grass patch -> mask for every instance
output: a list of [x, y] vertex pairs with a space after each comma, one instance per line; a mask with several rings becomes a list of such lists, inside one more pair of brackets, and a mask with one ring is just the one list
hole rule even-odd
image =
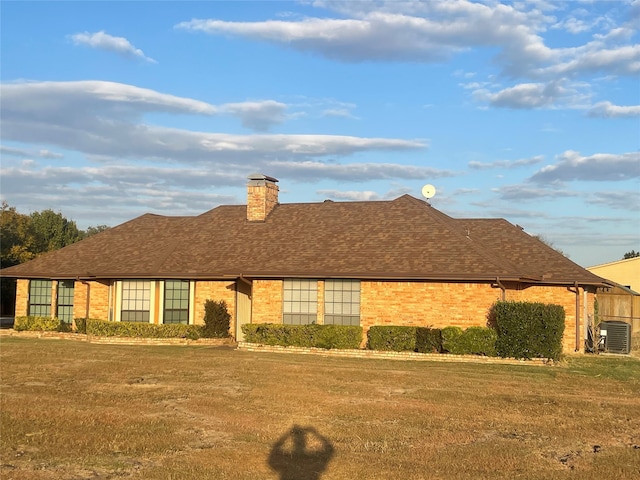
[[[3, 338], [0, 350], [0, 478], [26, 479], [93, 478], [198, 479], [202, 478], [279, 479], [273, 465], [296, 478], [311, 478], [311, 472], [322, 470], [321, 479], [527, 478], [536, 479], [636, 478], [640, 461], [640, 360], [630, 357], [595, 356], [569, 357], [561, 366], [547, 367], [395, 361], [258, 353], [203, 346], [138, 346], [100, 345], [62, 340]], [[298, 455], [295, 446], [305, 442], [307, 455]]]

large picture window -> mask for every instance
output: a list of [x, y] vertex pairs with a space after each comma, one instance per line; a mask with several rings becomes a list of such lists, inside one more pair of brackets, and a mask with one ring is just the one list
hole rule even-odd
[[57, 306], [57, 317], [62, 321], [66, 323], [72, 323], [73, 319], [74, 291], [74, 281], [72, 280], [58, 281]]
[[301, 279], [284, 279], [283, 324], [303, 325], [314, 323], [317, 318], [317, 280]]
[[52, 280], [31, 280], [29, 286], [29, 299], [28, 314], [31, 316], [38, 316], [51, 317], [52, 288]]
[[183, 280], [165, 280], [164, 285], [164, 312], [163, 321], [165, 324], [176, 323], [189, 324], [189, 281]]
[[121, 321], [126, 322], [149, 322], [150, 318], [150, 299], [151, 295], [150, 288], [150, 281], [146, 280], [131, 280], [122, 282], [122, 292]]
[[326, 280], [324, 296], [325, 300], [325, 309], [324, 324], [347, 325], [351, 325], [356, 326], [360, 324], [360, 280]]

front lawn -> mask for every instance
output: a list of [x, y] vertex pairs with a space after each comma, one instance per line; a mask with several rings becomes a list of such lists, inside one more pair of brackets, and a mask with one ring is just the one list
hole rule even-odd
[[1, 386], [0, 477], [10, 479], [96, 479], [119, 478], [162, 479], [276, 479], [280, 478], [361, 479], [459, 479], [482, 478], [513, 479], [636, 479], [640, 470], [640, 360], [632, 357], [596, 356], [571, 357], [561, 366], [520, 366], [337, 358], [306, 355], [255, 353], [224, 347], [188, 346], [121, 346], [48, 339], [2, 338], [0, 345]]

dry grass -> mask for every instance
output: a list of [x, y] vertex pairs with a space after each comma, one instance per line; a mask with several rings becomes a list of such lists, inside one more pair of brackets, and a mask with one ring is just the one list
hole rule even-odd
[[[99, 345], [60, 340], [3, 338], [1, 345], [1, 479], [97, 479], [120, 478], [169, 479], [423, 479], [516, 478], [539, 479], [636, 479], [640, 471], [640, 360], [632, 357], [575, 357], [558, 367], [540, 367], [369, 360], [252, 353], [221, 347], [159, 347]], [[306, 455], [297, 454], [292, 445], [306, 441]], [[270, 465], [287, 472], [278, 475]]]

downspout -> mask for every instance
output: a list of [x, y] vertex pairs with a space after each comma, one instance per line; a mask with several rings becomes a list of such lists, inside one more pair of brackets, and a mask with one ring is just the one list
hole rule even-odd
[[575, 350], [577, 352], [581, 350], [580, 319], [580, 299], [578, 282], [574, 282], [574, 287], [567, 287], [567, 290], [575, 294], [576, 298], [575, 319], [575, 339], [576, 343]]
[[79, 280], [81, 279], [77, 278], [83, 285], [86, 285], [87, 289], [86, 299], [85, 310], [85, 317], [88, 321], [90, 309], [90, 283], [84, 280]]
[[[501, 289], [501, 300], [504, 301], [506, 300], [506, 288], [501, 282], [499, 278], [500, 277], [496, 277], [495, 283], [497, 286], [497, 287]], [[492, 285], [493, 288], [497, 288], [496, 287]]]

